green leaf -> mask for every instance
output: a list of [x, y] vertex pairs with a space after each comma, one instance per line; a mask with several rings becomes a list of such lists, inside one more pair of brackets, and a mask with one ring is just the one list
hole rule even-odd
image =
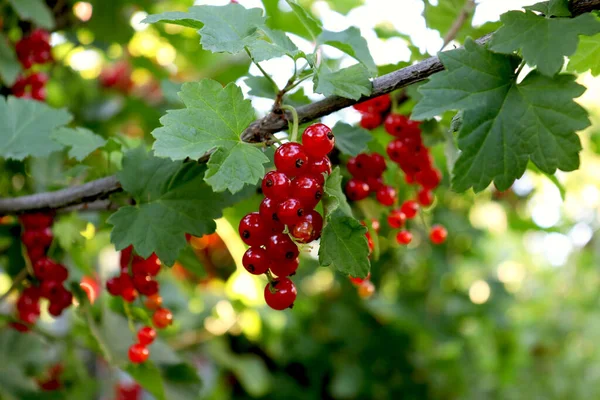
[[249, 44], [249, 48], [253, 58], [257, 62], [267, 60], [278, 57], [288, 56], [295, 60], [304, 55], [283, 31], [276, 30], [272, 30], [263, 26], [261, 29], [265, 34], [265, 40], [260, 40], [254, 41]]
[[0, 79], [8, 86], [12, 86], [15, 82], [21, 70], [21, 66], [18, 60], [15, 52], [13, 48], [9, 43], [6, 37], [0, 33]]
[[371, 141], [373, 138], [370, 132], [360, 127], [347, 124], [339, 121], [333, 128], [333, 133], [335, 137], [335, 146], [344, 154], [355, 156], [367, 149], [367, 143]]
[[285, 0], [291, 8], [298, 17], [300, 21], [306, 28], [314, 40], [321, 34], [322, 30], [321, 22], [315, 19], [294, 0]]
[[72, 117], [65, 109], [55, 109], [42, 102], [10, 96], [8, 98], [0, 97], [0, 156], [5, 158], [21, 160], [29, 156], [41, 157], [62, 149], [62, 146], [51, 139], [51, 134], [54, 129], [70, 122]]
[[370, 76], [376, 76], [378, 72], [377, 67], [370, 53], [366, 40], [362, 37], [359, 28], [351, 27], [341, 32], [333, 32], [324, 30], [318, 38], [318, 42], [322, 44], [326, 44], [334, 47], [342, 51], [351, 56], [364, 65], [370, 73]]
[[156, 139], [153, 147], [157, 156], [178, 160], [187, 158], [198, 159], [211, 150], [217, 150], [210, 158], [206, 179], [216, 191], [228, 190], [233, 193], [237, 192], [246, 184], [255, 184], [264, 174], [263, 164], [269, 161], [261, 151], [250, 144], [241, 141], [240, 135], [255, 117], [251, 102], [244, 99], [240, 88], [231, 83], [224, 88], [216, 81], [205, 79], [198, 82], [191, 82], [184, 84], [179, 95], [187, 108], [169, 111], [160, 120], [163, 126], [154, 130], [152, 134]]
[[527, 10], [542, 12], [541, 13], [548, 17], [552, 16], [559, 17], [570, 17], [571, 13], [568, 6], [568, 0], [551, 0], [537, 3], [531, 6], [523, 7]]
[[71, 147], [68, 153], [69, 157], [74, 158], [80, 162], [95, 150], [105, 145], [106, 141], [102, 137], [95, 134], [91, 131], [87, 129], [79, 127], [74, 129], [72, 128], [63, 127], [57, 129], [52, 133], [51, 138], [58, 143], [66, 147]]
[[499, 190], [505, 190], [524, 173], [529, 159], [545, 173], [552, 174], [558, 169], [569, 171], [576, 169], [579, 164], [578, 153], [581, 147], [576, 131], [586, 128], [590, 123], [585, 110], [572, 100], [583, 93], [585, 88], [575, 83], [575, 77], [570, 75], [560, 75], [550, 78], [533, 71], [518, 85], [514, 70], [519, 62], [514, 56], [493, 53], [469, 39], [463, 48], [439, 54], [446, 70], [432, 76], [429, 82], [420, 88], [423, 97], [413, 110], [413, 118], [422, 119], [434, 116], [448, 110], [465, 110], [459, 132], [458, 143], [461, 153], [454, 167], [453, 186], [458, 192], [473, 187], [475, 191], [482, 191], [493, 181]]
[[164, 264], [171, 267], [186, 244], [185, 232], [198, 236], [214, 232], [216, 225], [213, 220], [222, 216], [222, 209], [232, 204], [236, 199], [231, 196], [213, 192], [202, 179], [207, 167], [192, 163], [175, 162], [151, 156], [141, 148], [126, 153], [123, 163], [123, 169], [117, 175], [124, 189], [136, 198], [136, 205], [122, 207], [107, 220], [114, 226], [111, 235], [111, 240], [119, 251], [132, 244], [137, 252], [143, 257], [148, 258], [154, 251]]
[[368, 70], [362, 64], [358, 64], [333, 72], [323, 63], [314, 78], [315, 87], [313, 91], [328, 96], [337, 95], [351, 99], [356, 100], [363, 96], [369, 95], [372, 90], [372, 84], [369, 79], [370, 75]]
[[365, 278], [369, 272], [370, 268], [369, 255], [369, 249], [366, 236], [367, 228], [355, 219], [345, 214], [341, 209], [337, 209], [328, 217], [320, 239], [319, 258], [320, 264], [324, 266], [330, 266], [343, 273], [356, 277]]
[[589, 70], [594, 77], [600, 75], [600, 34], [592, 36], [584, 36], [580, 38], [580, 42], [577, 50], [575, 54], [571, 56], [567, 68], [570, 71], [581, 73], [585, 72]]
[[[430, 0], [425, 1], [424, 15], [427, 27], [437, 30], [443, 37], [450, 29], [461, 13], [465, 4], [465, 0], [439, 0], [437, 5], [432, 5]], [[471, 25], [471, 16], [466, 22], [466, 25]]]
[[332, 172], [329, 177], [327, 177], [324, 189], [323, 205], [325, 218], [329, 216], [335, 211], [339, 209], [347, 216], [352, 216], [352, 212], [342, 188], [342, 178], [340, 168], [336, 167]]
[[186, 245], [183, 250], [179, 254], [177, 261], [187, 270], [195, 274], [200, 278], [204, 278], [208, 276], [208, 275], [204, 266], [200, 261], [194, 250], [190, 245]]
[[572, 55], [576, 51], [580, 35], [593, 35], [600, 32], [600, 21], [590, 14], [584, 14], [576, 18], [547, 18], [537, 15], [531, 11], [522, 12], [518, 11], [511, 11], [501, 15], [501, 20], [504, 24], [493, 36], [489, 45], [491, 50], [500, 53], [510, 54], [519, 50], [528, 64], [536, 67], [542, 74], [551, 76], [560, 71], [564, 63], [564, 57]]
[[84, 231], [86, 227], [86, 221], [78, 217], [77, 213], [72, 213], [72, 214], [61, 216], [58, 220], [54, 221], [52, 228], [53, 233], [61, 248], [68, 250], [72, 249], [75, 246], [79, 247], [83, 245], [84, 238], [80, 232]]
[[51, 10], [43, 0], [9, 0], [9, 2], [21, 19], [29, 21], [48, 29], [54, 28], [55, 24], [54, 17]]
[[150, 361], [140, 364], [129, 364], [125, 367], [125, 371], [138, 383], [158, 400], [166, 400], [165, 391], [161, 374], [159, 369]]
[[182, 12], [176, 11], [150, 15], [140, 22], [150, 24], [161, 22], [173, 24], [196, 29], [200, 29], [205, 25], [199, 20], [198, 7], [191, 7], [188, 12]]
[[263, 76], [250, 76], [243, 81], [251, 88], [248, 94], [259, 97], [271, 99], [274, 99], [277, 94], [277, 92], [271, 82]]

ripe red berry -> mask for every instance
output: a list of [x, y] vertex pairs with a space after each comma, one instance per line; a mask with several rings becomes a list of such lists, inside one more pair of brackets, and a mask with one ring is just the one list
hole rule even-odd
[[262, 181], [262, 190], [264, 195], [278, 201], [281, 201], [289, 197], [290, 193], [290, 187], [291, 183], [289, 178], [285, 173], [278, 171], [269, 171], [265, 176]]
[[266, 250], [260, 247], [251, 247], [246, 250], [242, 259], [242, 263], [246, 270], [252, 274], [259, 275], [267, 272], [267, 271], [271, 266], [271, 261]]
[[162, 297], [158, 294], [154, 294], [156, 295], [148, 296], [144, 302], [144, 306], [149, 310], [156, 310], [162, 306], [163, 301]]
[[417, 195], [417, 198], [420, 205], [425, 207], [430, 206], [433, 202], [434, 199], [433, 194], [430, 190], [423, 188], [421, 189], [420, 189]]
[[357, 289], [358, 289], [357, 292], [360, 297], [364, 299], [371, 297], [375, 292], [375, 288], [374, 284], [370, 281], [366, 280], [360, 284]]
[[388, 110], [391, 104], [391, 99], [389, 94], [385, 94], [372, 99], [371, 99], [355, 105], [352, 107], [363, 113], [368, 112], [373, 112], [382, 113]]
[[145, 362], [148, 358], [150, 353], [148, 349], [145, 345], [138, 343], [132, 345], [129, 349], [128, 354], [129, 359], [132, 363], [136, 363], [136, 364]]
[[399, 137], [405, 127], [408, 120], [406, 116], [398, 114], [390, 113], [386, 118], [384, 122], [384, 126], [386, 131], [391, 135]]
[[391, 211], [387, 218], [387, 219], [389, 226], [396, 229], [401, 227], [405, 224], [406, 220], [407, 219], [405, 214], [400, 210], [396, 209]]
[[375, 193], [384, 185], [384, 181], [382, 176], [378, 176], [380, 177], [368, 177], [366, 178], [366, 182], [369, 187], [369, 190], [371, 193], [375, 192]]
[[23, 214], [18, 217], [23, 226], [27, 229], [33, 230], [38, 229], [42, 229], [48, 227], [52, 225], [53, 217], [51, 214], [39, 213], [34, 213], [30, 214]]
[[293, 198], [289, 198], [281, 203], [278, 208], [277, 215], [280, 221], [286, 225], [291, 226], [295, 224], [305, 213], [303, 204], [299, 199]]
[[408, 200], [403, 203], [401, 207], [401, 210], [409, 220], [415, 217], [419, 209], [419, 206], [417, 202], [413, 200]]
[[444, 243], [447, 237], [448, 232], [444, 226], [437, 224], [432, 227], [430, 233], [430, 238], [431, 242], [438, 245]]
[[298, 257], [299, 251], [297, 246], [287, 235], [283, 234], [278, 234], [270, 237], [266, 245], [266, 249], [268, 254], [273, 261], [273, 262], [277, 262], [279, 260], [292, 260]]
[[272, 263], [271, 270], [274, 275], [278, 277], [283, 277], [290, 276], [296, 273], [297, 269], [299, 265], [299, 260], [300, 259], [296, 258], [292, 260], [282, 260]]
[[289, 278], [280, 278], [267, 284], [264, 291], [265, 300], [268, 306], [276, 310], [283, 310], [293, 306], [297, 294], [295, 286]]
[[324, 185], [325, 178], [322, 174], [330, 175], [332, 171], [332, 167], [330, 159], [326, 156], [319, 158], [310, 158], [309, 161], [308, 173], [316, 177], [320, 185]]
[[349, 279], [353, 285], [359, 285], [366, 281], [370, 280], [371, 275], [370, 271], [365, 278], [361, 278], [357, 277], [349, 276]]
[[377, 113], [364, 113], [361, 118], [360, 124], [362, 128], [369, 130], [372, 130], [376, 128], [381, 125], [382, 121], [382, 117], [381, 114]]
[[386, 162], [384, 157], [380, 154], [376, 152], [375, 152], [371, 154], [371, 165], [370, 165], [373, 170], [372, 176], [380, 176], [387, 168]]
[[25, 230], [22, 235], [22, 241], [25, 246], [29, 248], [37, 247], [40, 248], [45, 248], [49, 247], [53, 239], [53, 235], [51, 229], [47, 227], [47, 228], [38, 229], [32, 230]]
[[46, 257], [43, 257], [33, 263], [33, 268], [35, 277], [41, 280], [46, 280], [51, 275], [53, 270], [57, 267], [57, 264], [52, 260]]
[[370, 189], [367, 183], [359, 180], [355, 178], [351, 178], [347, 183], [345, 187], [345, 192], [348, 197], [351, 201], [358, 201], [366, 198], [369, 194]]
[[306, 152], [312, 157], [323, 157], [333, 150], [335, 143], [335, 138], [330, 128], [325, 125], [320, 123], [317, 123], [310, 126], [303, 132], [302, 139], [302, 143]]
[[266, 233], [265, 224], [257, 211], [252, 213], [248, 214], [240, 221], [239, 228], [239, 232], [240, 236], [244, 242], [248, 245], [253, 246], [259, 246], [265, 243], [266, 237]]
[[145, 274], [141, 273], [137, 273], [133, 275], [133, 283], [135, 288], [139, 293], [143, 295], [150, 296], [158, 293], [159, 289], [159, 285], [157, 281], [153, 280], [150, 275]]
[[149, 326], [144, 326], [139, 330], [137, 334], [138, 342], [142, 345], [146, 346], [152, 344], [155, 339], [157, 335], [156, 331], [151, 327]]
[[302, 175], [295, 178], [292, 183], [292, 196], [300, 201], [306, 211], [314, 208], [319, 202], [323, 196], [323, 189], [321, 185], [315, 177], [306, 175]]
[[132, 247], [131, 245], [121, 251], [120, 256], [120, 266], [122, 271], [127, 271], [129, 267], [129, 265], [132, 261], [133, 253], [133, 245]]
[[31, 90], [31, 98], [35, 100], [41, 101], [45, 101], [46, 97], [46, 89], [43, 87], [33, 87]]
[[386, 152], [392, 161], [399, 163], [410, 156], [408, 149], [404, 143], [400, 139], [396, 139], [387, 144]]
[[304, 216], [299, 220], [297, 224], [292, 227], [291, 232], [292, 236], [300, 242], [303, 243], [308, 243], [315, 240], [319, 238], [321, 234], [323, 226], [323, 217], [316, 210], [311, 210]]
[[140, 256], [134, 256], [132, 262], [132, 271], [134, 274], [139, 273], [143, 274], [147, 274], [151, 276], [156, 276], [160, 271], [161, 263], [156, 254], [152, 253], [146, 260]]
[[123, 288], [120, 294], [124, 301], [130, 303], [134, 301], [137, 298], [138, 294], [136, 290], [133, 286], [127, 286]]
[[376, 196], [377, 201], [381, 204], [387, 206], [393, 205], [396, 200], [396, 191], [392, 186], [384, 185], [377, 191]]
[[173, 316], [170, 310], [165, 308], [158, 308], [154, 313], [152, 319], [154, 326], [160, 329], [166, 328], [171, 324], [173, 320]]
[[416, 173], [415, 177], [416, 181], [426, 189], [433, 189], [437, 187], [440, 183], [442, 178], [440, 171], [434, 168], [428, 168]]
[[396, 241], [400, 244], [406, 245], [410, 243], [412, 240], [412, 233], [408, 231], [404, 230], [399, 232], [398, 232], [396, 236]]
[[308, 163], [308, 155], [301, 144], [289, 142], [282, 145], [275, 151], [274, 162], [277, 169], [290, 177], [298, 175], [307, 171]]
[[121, 286], [119, 277], [115, 276], [107, 280], [106, 284], [106, 288], [109, 293], [114, 296], [118, 296], [121, 294], [122, 288]]
[[283, 232], [285, 226], [279, 219], [277, 214], [280, 202], [266, 196], [262, 201], [259, 208], [259, 213], [262, 219], [265, 224], [265, 228], [269, 235]]
[[41, 258], [45, 257], [46, 253], [46, 249], [45, 248], [37, 247], [33, 247], [31, 248], [27, 248], [27, 253], [29, 258], [32, 263], [34, 263], [41, 259]]

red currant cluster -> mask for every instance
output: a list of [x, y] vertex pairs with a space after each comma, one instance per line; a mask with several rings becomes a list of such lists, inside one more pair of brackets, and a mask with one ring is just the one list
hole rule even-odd
[[350, 158], [347, 164], [347, 168], [353, 178], [348, 181], [345, 187], [346, 194], [351, 201], [358, 201], [364, 199], [371, 193], [375, 193], [377, 201], [381, 204], [387, 206], [393, 205], [396, 200], [397, 194], [395, 189], [391, 186], [384, 184], [382, 175], [387, 168], [385, 159], [381, 154], [377, 153], [368, 154], [366, 153], [361, 153], [354, 157]]
[[31, 98], [40, 101], [45, 101], [46, 97], [46, 93], [45, 86], [48, 80], [48, 76], [45, 73], [37, 72], [25, 77], [23, 76], [19, 76], [11, 89], [14, 96], [19, 97]]
[[352, 107], [361, 113], [361, 118], [360, 125], [364, 128], [370, 130], [374, 129], [381, 125], [384, 120], [386, 113], [390, 110], [391, 102], [390, 95], [386, 94], [355, 105]]
[[[26, 70], [31, 68], [34, 64], [44, 64], [52, 61], [50, 41], [50, 34], [46, 31], [41, 29], [37, 29], [28, 36], [16, 43], [15, 48], [19, 59], [21, 63]], [[45, 101], [46, 97], [46, 93], [45, 86], [48, 80], [47, 75], [41, 72], [37, 72], [24, 76], [19, 76], [11, 89], [13, 94], [17, 97], [31, 98], [40, 101]]]
[[40, 389], [44, 391], [54, 391], [59, 390], [62, 386], [62, 382], [59, 380], [64, 370], [63, 365], [59, 363], [54, 365], [50, 368], [45, 376], [41, 379], [37, 379], [37, 383]]
[[248, 214], [240, 222], [239, 233], [243, 241], [251, 247], [245, 253], [242, 261], [245, 268], [252, 274], [267, 274], [269, 281], [264, 291], [265, 301], [273, 309], [282, 310], [292, 306], [296, 297], [296, 289], [292, 281], [287, 277], [295, 274], [299, 264], [298, 257], [299, 253], [298, 244], [306, 244], [320, 237], [323, 226], [323, 217], [314, 209], [322, 198], [325, 175], [331, 174], [331, 163], [327, 155], [333, 149], [335, 141], [330, 128], [323, 124], [318, 123], [307, 127], [302, 136], [302, 144], [291, 142], [281, 145], [275, 152], [274, 161], [277, 170], [266, 173], [262, 183], [262, 191], [265, 196], [258, 211]]
[[132, 90], [133, 86], [133, 82], [131, 78], [131, 67], [127, 61], [122, 60], [117, 62], [114, 64], [103, 69], [100, 74], [99, 81], [102, 87], [108, 88], [112, 88], [127, 95]]
[[128, 356], [132, 363], [141, 363], [145, 362], [148, 358], [150, 354], [149, 350], [147, 346], [153, 343], [157, 335], [156, 331], [152, 327], [144, 326], [138, 331], [137, 336], [138, 342], [129, 347]]
[[140, 385], [135, 382], [130, 383], [121, 383], [117, 384], [115, 388], [116, 392], [116, 400], [140, 400], [142, 397], [142, 389]]
[[40, 314], [40, 307], [39, 302], [42, 297], [49, 300], [48, 312], [55, 317], [60, 316], [65, 309], [72, 304], [73, 297], [71, 292], [63, 286], [69, 275], [67, 268], [47, 257], [46, 253], [53, 239], [51, 228], [54, 216], [47, 214], [35, 213], [33, 214], [24, 214], [19, 218], [24, 228], [21, 239], [27, 250], [28, 257], [31, 263], [36, 281], [22, 291], [17, 302], [18, 318], [23, 323], [13, 323], [13, 327], [23, 333], [29, 330], [28, 326], [36, 322]]

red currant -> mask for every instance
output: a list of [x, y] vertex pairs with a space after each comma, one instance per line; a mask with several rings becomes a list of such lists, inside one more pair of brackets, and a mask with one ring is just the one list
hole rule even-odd
[[259, 213], [262, 219], [265, 223], [267, 231], [271, 234], [280, 233], [284, 230], [285, 226], [279, 219], [277, 214], [280, 202], [266, 196], [262, 201], [259, 208]]
[[33, 263], [33, 267], [34, 273], [37, 278], [41, 280], [46, 280], [51, 275], [53, 270], [57, 267], [57, 264], [52, 260], [46, 257], [43, 257]]
[[170, 310], [165, 308], [158, 308], [154, 313], [152, 319], [154, 326], [160, 329], [166, 328], [171, 324], [173, 320], [173, 316]]
[[403, 203], [401, 207], [401, 210], [409, 220], [415, 217], [419, 209], [419, 206], [417, 202], [413, 200], [408, 200]]
[[415, 177], [416, 181], [420, 184], [426, 189], [433, 189], [437, 187], [440, 183], [442, 178], [440, 171], [434, 168], [428, 168], [416, 173]]
[[53, 238], [52, 232], [50, 228], [42, 228], [44, 229], [28, 230], [23, 231], [22, 240], [26, 247], [33, 248], [31, 247], [45, 248], [49, 247], [52, 242]]
[[325, 178], [322, 174], [330, 175], [332, 171], [332, 167], [331, 162], [327, 156], [319, 158], [310, 158], [309, 161], [308, 173], [316, 177], [320, 185], [324, 185]]
[[278, 277], [290, 276], [296, 273], [297, 269], [299, 265], [299, 260], [300, 259], [296, 258], [292, 260], [286, 260], [274, 262], [271, 267], [272, 273]]
[[150, 353], [148, 349], [145, 345], [139, 343], [135, 343], [129, 348], [128, 355], [130, 361], [137, 364], [145, 362], [148, 358]]
[[129, 267], [130, 262], [132, 261], [133, 251], [133, 245], [132, 247], [131, 245], [121, 251], [120, 258], [120, 266], [122, 271], [127, 271]]
[[277, 215], [280, 221], [286, 225], [291, 226], [295, 224], [304, 214], [304, 208], [302, 203], [299, 199], [293, 198], [289, 198], [281, 203], [278, 208]]
[[296, 177], [292, 183], [292, 196], [300, 201], [306, 211], [314, 208], [319, 202], [323, 196], [323, 187], [319, 184], [317, 179], [311, 176], [304, 175], [302, 176]]
[[262, 190], [264, 195], [273, 199], [280, 201], [285, 199], [289, 197], [290, 191], [290, 187], [291, 183], [289, 178], [285, 173], [277, 171], [270, 171], [264, 176], [262, 183]]
[[149, 326], [144, 326], [138, 331], [137, 335], [138, 341], [141, 345], [145, 345], [146, 346], [152, 344], [155, 339], [157, 335], [156, 331], [151, 327]]
[[425, 207], [430, 206], [433, 202], [434, 199], [433, 194], [430, 190], [423, 188], [421, 189], [420, 189], [417, 195], [417, 198], [420, 205]]
[[408, 120], [406, 116], [398, 114], [390, 113], [386, 118], [384, 122], [384, 126], [386, 131], [391, 135], [399, 137], [401, 134]]
[[411, 157], [406, 146], [400, 139], [396, 139], [387, 144], [386, 152], [392, 161], [398, 163], [402, 161], [406, 158]]
[[252, 274], [259, 275], [267, 272], [267, 271], [271, 266], [272, 263], [268, 255], [266, 250], [260, 247], [251, 247], [246, 250], [242, 259], [242, 263], [246, 270]]
[[122, 289], [122, 290], [120, 294], [124, 301], [130, 303], [132, 303], [137, 298], [138, 294], [136, 290], [133, 286], [127, 286]]
[[163, 301], [162, 297], [158, 294], [154, 294], [156, 295], [148, 296], [146, 299], [144, 303], [145, 307], [149, 310], [156, 310], [162, 306]]
[[152, 253], [146, 260], [140, 256], [134, 256], [132, 263], [132, 271], [134, 274], [138, 273], [151, 275], [152, 276], [156, 276], [160, 271], [161, 263], [156, 254]]
[[33, 230], [38, 229], [42, 229], [51, 226], [53, 221], [53, 217], [51, 214], [37, 213], [30, 214], [23, 214], [19, 216], [20, 221], [26, 229], [30, 229]]
[[387, 218], [388, 223], [391, 228], [395, 228], [396, 229], [401, 227], [405, 224], [406, 220], [407, 219], [405, 214], [400, 210], [396, 209], [391, 211]]
[[388, 110], [391, 104], [391, 99], [389, 94], [385, 94], [374, 98], [355, 105], [352, 107], [363, 113], [368, 112], [373, 112], [382, 113]]
[[430, 233], [430, 238], [431, 242], [438, 245], [444, 243], [446, 240], [448, 232], [447, 232], [446, 228], [441, 225], [437, 224], [432, 227]]
[[298, 175], [307, 171], [308, 163], [308, 156], [302, 145], [293, 142], [289, 142], [282, 145], [275, 151], [274, 162], [277, 169], [290, 177]]
[[383, 177], [379, 176], [380, 177], [368, 177], [366, 178], [366, 182], [369, 187], [369, 191], [372, 192], [377, 192], [384, 184], [384, 182]]
[[300, 219], [296, 225], [294, 225], [291, 231], [292, 236], [302, 243], [308, 243], [315, 240], [319, 238], [321, 234], [323, 226], [323, 219], [321, 215], [315, 210], [311, 210], [304, 216]]
[[143, 295], [150, 296], [158, 293], [159, 289], [159, 285], [157, 281], [153, 280], [150, 275], [145, 274], [141, 273], [137, 273], [133, 275], [133, 283], [135, 288], [139, 293]]
[[384, 185], [377, 191], [376, 196], [377, 201], [381, 204], [387, 206], [393, 205], [396, 200], [396, 191], [392, 186]]
[[297, 246], [287, 235], [283, 234], [278, 234], [270, 237], [266, 245], [266, 249], [268, 254], [273, 260], [273, 262], [277, 262], [279, 260], [292, 260], [298, 257], [299, 253]]
[[404, 230], [399, 232], [398, 232], [396, 236], [396, 241], [400, 244], [405, 245], [409, 244], [412, 240], [412, 233], [408, 231]]
[[240, 221], [239, 228], [239, 232], [240, 236], [245, 243], [250, 246], [259, 246], [265, 243], [267, 235], [265, 224], [257, 211], [252, 213], [248, 214]]
[[65, 282], [63, 281], [67, 280], [69, 274], [67, 268], [62, 265], [58, 264], [57, 264], [50, 270], [46, 278], [46, 279], [61, 282]]
[[368, 184], [355, 178], [351, 178], [346, 184], [345, 189], [346, 194], [351, 201], [358, 201], [366, 198], [369, 194], [370, 189]]
[[118, 296], [122, 293], [122, 289], [119, 277], [115, 276], [107, 280], [106, 284], [106, 288], [109, 293], [114, 296]]
[[372, 130], [376, 128], [381, 125], [382, 121], [382, 117], [381, 114], [377, 113], [364, 113], [361, 118], [360, 124], [362, 128], [369, 130]]
[[376, 153], [371, 154], [371, 166], [373, 169], [373, 176], [380, 176], [387, 168], [386, 162], [384, 157], [380, 154], [375, 152]]
[[307, 127], [302, 136], [302, 143], [306, 152], [312, 157], [323, 157], [333, 150], [335, 142], [334, 136], [330, 128], [325, 125], [320, 123], [317, 123]]
[[370, 281], [366, 279], [363, 283], [358, 286], [358, 294], [361, 298], [365, 299], [371, 297], [375, 292], [375, 288], [374, 284]]
[[288, 278], [281, 278], [267, 284], [264, 291], [265, 300], [268, 306], [276, 310], [283, 310], [287, 308], [292, 307], [297, 295], [296, 288], [292, 281]]
[[356, 285], [360, 285], [361, 284], [365, 281], [370, 280], [371, 274], [370, 272], [369, 272], [366, 278], [361, 278], [357, 277], [349, 276], [349, 278], [352, 284]]

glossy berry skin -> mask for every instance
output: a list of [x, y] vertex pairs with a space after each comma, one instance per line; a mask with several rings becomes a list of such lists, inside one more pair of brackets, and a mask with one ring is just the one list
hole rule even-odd
[[145, 259], [140, 256], [134, 256], [132, 262], [132, 271], [134, 274], [138, 273], [143, 274], [147, 274], [151, 276], [156, 276], [160, 272], [161, 264], [156, 254], [152, 253], [151, 256]]
[[240, 236], [245, 243], [250, 246], [259, 246], [265, 242], [267, 231], [266, 233], [265, 224], [262, 220], [258, 212], [255, 212], [248, 214], [241, 220], [238, 228]]
[[390, 113], [386, 118], [384, 122], [384, 125], [386, 132], [393, 136], [399, 137], [405, 127], [408, 120], [406, 116], [399, 114]]
[[371, 297], [375, 292], [375, 288], [374, 284], [370, 281], [366, 280], [360, 284], [357, 291], [359, 296], [364, 299]]
[[288, 278], [281, 278], [267, 284], [264, 291], [265, 300], [268, 306], [275, 310], [283, 310], [292, 306], [296, 298], [297, 293], [296, 288], [292, 281]]
[[133, 283], [135, 288], [139, 293], [143, 295], [150, 296], [158, 293], [159, 289], [159, 285], [157, 281], [153, 280], [150, 275], [136, 273], [133, 277]]
[[283, 234], [278, 234], [270, 237], [266, 245], [266, 249], [267, 253], [273, 261], [273, 262], [277, 262], [279, 260], [292, 260], [298, 257], [299, 251], [297, 246], [287, 235]]
[[308, 155], [301, 144], [289, 142], [280, 146], [276, 151], [274, 157], [274, 162], [277, 170], [285, 174], [289, 177], [292, 177], [303, 173], [308, 170]]
[[139, 344], [146, 346], [152, 344], [155, 339], [157, 335], [156, 331], [151, 327], [149, 326], [144, 326], [138, 331], [137, 336]]
[[136, 290], [133, 286], [128, 286], [123, 288], [120, 294], [124, 301], [130, 303], [132, 303], [137, 298], [138, 294]]
[[148, 358], [150, 354], [148, 348], [144, 345], [140, 343], [137, 343], [132, 345], [129, 349], [128, 354], [129, 359], [132, 363], [137, 364], [145, 362]]
[[427, 168], [415, 174], [415, 179], [423, 188], [428, 189], [435, 189], [440, 183], [442, 178], [441, 174], [438, 169], [432, 168]]
[[158, 308], [154, 313], [152, 319], [154, 326], [160, 329], [163, 329], [167, 327], [171, 324], [173, 320], [173, 316], [170, 310], [165, 308]]
[[406, 158], [410, 157], [408, 149], [404, 143], [398, 139], [392, 141], [387, 145], [386, 152], [392, 161], [399, 163], [403, 161]]
[[386, 162], [384, 157], [380, 154], [375, 152], [371, 154], [371, 168], [373, 168], [374, 172], [373, 171], [373, 176], [380, 176], [387, 168]]
[[242, 263], [245, 269], [252, 274], [259, 275], [267, 272], [267, 271], [271, 266], [271, 260], [268, 255], [266, 250], [260, 247], [251, 247], [246, 250], [242, 259]]
[[405, 224], [406, 220], [407, 219], [405, 214], [400, 210], [396, 209], [391, 211], [387, 218], [388, 223], [390, 227], [396, 229], [400, 228]]
[[431, 242], [437, 245], [441, 244], [445, 242], [448, 234], [446, 228], [441, 225], [434, 225], [431, 229], [430, 234], [430, 238]]
[[316, 210], [312, 210], [309, 212], [299, 220], [297, 224], [292, 227], [291, 233], [294, 238], [301, 243], [308, 243], [313, 241], [319, 238], [321, 234], [323, 226], [323, 218]]
[[269, 235], [272, 234], [280, 233], [284, 230], [285, 226], [280, 220], [277, 213], [279, 208], [280, 202], [266, 196], [262, 201], [259, 208], [259, 213], [262, 219], [265, 224], [266, 230]]
[[303, 175], [295, 178], [292, 184], [292, 196], [300, 201], [306, 211], [314, 208], [319, 202], [323, 196], [323, 190], [322, 186], [315, 177], [311, 176]]
[[113, 296], [118, 296], [121, 294], [122, 290], [119, 277], [113, 277], [109, 279], [108, 279], [106, 283], [106, 288], [109, 293]]
[[304, 214], [304, 206], [300, 200], [295, 198], [289, 198], [281, 203], [278, 207], [277, 216], [278, 214], [279, 221], [286, 225], [291, 226], [295, 224]]
[[358, 201], [366, 198], [369, 194], [370, 189], [367, 183], [359, 180], [355, 178], [351, 178], [347, 183], [345, 187], [345, 192], [348, 197], [350, 201]]
[[32, 247], [45, 248], [49, 247], [52, 242], [53, 238], [52, 232], [50, 228], [42, 228], [44, 229], [29, 230], [25, 230], [22, 235], [22, 240], [23, 244], [27, 247]]
[[389, 94], [385, 94], [358, 104], [354, 104], [353, 108], [363, 113], [372, 112], [378, 113], [382, 113], [388, 110], [391, 104], [391, 99]]
[[419, 209], [419, 206], [417, 202], [413, 200], [408, 200], [403, 203], [401, 207], [401, 210], [409, 220], [415, 217]]
[[33, 263], [33, 267], [34, 273], [37, 278], [41, 280], [45, 280], [52, 276], [54, 270], [58, 265], [52, 260], [46, 257], [43, 257]]
[[323, 157], [333, 150], [335, 143], [334, 135], [329, 127], [321, 123], [317, 123], [310, 126], [303, 132], [302, 139], [302, 143], [306, 152], [311, 157]]
[[352, 284], [356, 285], [360, 285], [361, 284], [365, 281], [370, 280], [371, 274], [370, 272], [369, 272], [366, 278], [361, 278], [357, 277], [349, 276], [349, 280], [350, 280]]
[[156, 310], [162, 306], [163, 301], [162, 297], [158, 294], [154, 294], [156, 295], [148, 296], [144, 302], [144, 306], [149, 310]]
[[296, 258], [292, 260], [288, 260], [278, 261], [274, 262], [271, 267], [271, 271], [275, 276], [279, 277], [283, 277], [290, 276], [295, 274], [299, 265], [299, 260], [300, 259]]
[[398, 244], [406, 245], [410, 243], [412, 240], [412, 233], [408, 231], [404, 230], [399, 232], [398, 232], [396, 236], [396, 240]]
[[377, 191], [376, 196], [377, 201], [381, 204], [387, 206], [393, 205], [396, 200], [396, 191], [392, 186], [384, 185]]
[[313, 176], [317, 178], [319, 184], [323, 186], [325, 181], [323, 174], [330, 175], [332, 171], [332, 167], [331, 162], [327, 156], [319, 158], [310, 158], [309, 161], [308, 173]]
[[53, 217], [51, 214], [39, 213], [34, 213], [30, 214], [23, 214], [18, 217], [22, 225], [27, 229], [33, 230], [45, 228], [51, 226], [53, 221]]
[[378, 176], [380, 177], [368, 177], [366, 178], [366, 182], [369, 187], [369, 191], [372, 193], [376, 193], [384, 184], [384, 181], [382, 176]]
[[361, 127], [368, 130], [372, 130], [380, 126], [382, 122], [382, 118], [381, 114], [377, 113], [364, 113], [361, 118], [360, 123]]
[[425, 207], [430, 206], [433, 202], [434, 199], [433, 194], [430, 190], [423, 188], [421, 189], [420, 189], [417, 195], [417, 198], [420, 205]]
[[265, 176], [262, 181], [262, 190], [265, 197], [268, 197], [278, 201], [281, 201], [289, 197], [290, 191], [291, 181], [285, 173], [277, 171], [269, 171]]

